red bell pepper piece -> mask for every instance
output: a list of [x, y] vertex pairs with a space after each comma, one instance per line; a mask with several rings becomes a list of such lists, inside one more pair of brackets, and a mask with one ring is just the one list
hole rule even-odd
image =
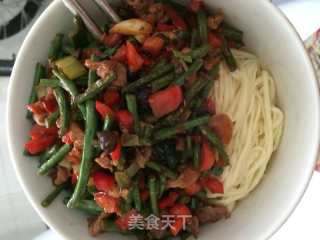
[[57, 103], [54, 97], [51, 97], [47, 98], [46, 100], [46, 97], [43, 101], [43, 103], [44, 107], [47, 112], [52, 113], [56, 111], [57, 109]]
[[154, 115], [158, 118], [159, 118], [166, 115], [171, 112], [175, 111], [180, 105], [183, 101], [183, 94], [180, 86], [174, 85], [162, 90], [157, 92], [149, 96], [148, 102], [152, 110]]
[[41, 115], [43, 115], [47, 113], [47, 111], [44, 106], [43, 102], [39, 101], [36, 102], [28, 105], [27, 104], [27, 109], [34, 114]]
[[115, 213], [119, 212], [119, 205], [120, 199], [108, 195], [107, 193], [103, 192], [96, 192], [98, 193], [94, 193], [94, 199], [99, 206], [103, 209], [105, 213]]
[[132, 72], [135, 72], [141, 69], [143, 65], [144, 60], [143, 59], [138, 52], [135, 47], [131, 42], [127, 41], [126, 45], [127, 49], [126, 55], [127, 59], [127, 61], [129, 68]]
[[104, 104], [99, 101], [96, 101], [96, 102], [95, 106], [98, 113], [100, 114], [103, 119], [107, 116], [113, 115], [114, 114], [111, 108], [108, 106]]
[[119, 123], [120, 127], [126, 129], [126, 130], [131, 131], [133, 128], [134, 120], [132, 114], [127, 110], [120, 110], [116, 112], [116, 118]]
[[74, 141], [72, 136], [72, 132], [70, 131], [66, 133], [62, 138], [62, 142], [66, 144], [73, 144]]
[[150, 195], [148, 190], [147, 189], [143, 189], [145, 190], [140, 191], [140, 197], [142, 202], [144, 202], [148, 200], [149, 196]]
[[144, 61], [143, 64], [144, 66], [148, 66], [147, 67], [152, 65], [153, 61], [149, 58], [143, 55], [142, 57]]
[[56, 126], [47, 128], [39, 125], [35, 124], [32, 128], [29, 133], [29, 137], [30, 136], [32, 140], [38, 139], [42, 139], [49, 136], [57, 136], [58, 134], [58, 128]]
[[138, 212], [135, 210], [130, 210], [130, 211], [126, 213], [120, 217], [119, 217], [115, 220], [115, 224], [117, 225], [119, 229], [125, 231], [129, 229], [129, 222], [133, 215], [134, 216], [138, 215]]
[[76, 184], [78, 180], [78, 176], [73, 172], [71, 176], [71, 181], [72, 185], [75, 185]]
[[121, 157], [121, 151], [122, 147], [120, 141], [118, 141], [118, 142], [114, 150], [114, 152], [113, 150], [110, 154], [112, 161], [114, 165], [118, 165], [117, 164]]
[[120, 41], [122, 37], [122, 35], [118, 33], [112, 33], [108, 34], [104, 33], [102, 37], [102, 42], [107, 45], [107, 46], [112, 47], [118, 44]]
[[200, 171], [206, 171], [210, 170], [213, 166], [215, 162], [215, 154], [213, 150], [210, 146], [208, 142], [205, 139], [202, 144], [201, 151], [201, 160]]
[[209, 113], [213, 115], [214, 114], [216, 113], [216, 107], [215, 103], [211, 98], [207, 98], [206, 103], [206, 107]]
[[218, 114], [211, 117], [208, 125], [211, 130], [220, 138], [225, 145], [229, 144], [232, 139], [233, 133], [233, 123], [229, 116], [225, 114]]
[[175, 203], [179, 196], [180, 195], [176, 192], [170, 192], [169, 195], [161, 199], [159, 203], [159, 207], [160, 209], [164, 209], [174, 206]]
[[185, 21], [183, 19], [178, 13], [177, 11], [170, 6], [168, 5], [164, 5], [164, 9], [168, 15], [171, 20], [173, 24], [173, 25], [182, 30], [187, 30], [187, 25]]
[[81, 54], [81, 59], [90, 59], [92, 55], [99, 56], [100, 56], [104, 53], [102, 52], [97, 48], [87, 48], [83, 50]]
[[213, 48], [215, 49], [223, 47], [222, 46], [222, 41], [220, 37], [215, 34], [210, 32], [208, 35], [208, 41], [209, 43], [212, 47]]
[[157, 32], [169, 32], [174, 30], [177, 28], [173, 25], [171, 25], [162, 23], [158, 23], [156, 29]]
[[186, 220], [187, 217], [190, 218], [192, 217], [191, 212], [187, 206], [185, 204], [177, 203], [169, 210], [169, 214], [174, 215], [175, 217], [175, 221], [172, 225], [170, 229], [173, 236], [176, 236], [183, 228], [184, 222], [183, 217]]
[[161, 37], [157, 36], [152, 36], [148, 38], [147, 38], [143, 44], [143, 49], [148, 52], [155, 56], [159, 55], [160, 52], [164, 45], [164, 41]]
[[110, 107], [114, 107], [114, 105], [116, 105], [120, 103], [121, 99], [119, 92], [117, 90], [113, 90], [112, 89], [105, 91], [103, 96], [104, 102], [104, 103]]
[[40, 153], [44, 151], [49, 147], [54, 144], [56, 140], [56, 136], [46, 136], [46, 137], [38, 139], [32, 139], [28, 141], [25, 145], [25, 149], [31, 154], [34, 155]]
[[195, 182], [189, 186], [185, 189], [185, 191], [188, 195], [192, 196], [199, 192], [201, 189], [201, 185], [197, 182]]
[[203, 7], [203, 3], [202, 0], [190, 0], [188, 4], [188, 9], [193, 12], [196, 13]]
[[224, 160], [220, 159], [219, 160], [215, 162], [214, 167], [217, 167], [222, 168], [226, 166], [226, 162]]
[[115, 180], [113, 176], [113, 175], [108, 174], [100, 171], [97, 171], [92, 174], [93, 181], [95, 186], [98, 189], [96, 190], [107, 192], [111, 190], [115, 187]]
[[206, 188], [213, 193], [224, 193], [224, 189], [223, 185], [218, 179], [211, 177], [208, 177], [201, 179], [201, 185]]
[[111, 58], [113, 60], [122, 62], [126, 62], [127, 58], [126, 56], [127, 54], [127, 48], [125, 44], [123, 44], [116, 52]]

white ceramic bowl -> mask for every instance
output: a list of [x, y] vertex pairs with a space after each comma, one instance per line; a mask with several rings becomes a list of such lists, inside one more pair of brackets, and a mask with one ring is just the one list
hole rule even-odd
[[[279, 150], [275, 155], [263, 181], [253, 193], [239, 204], [230, 219], [202, 228], [200, 239], [239, 240], [257, 240], [269, 238], [285, 221], [297, 205], [307, 186], [313, 171], [319, 143], [319, 92], [313, 69], [300, 39], [295, 31], [282, 14], [269, 2], [265, 0], [214, 0], [206, 2], [209, 7], [218, 7], [224, 9], [228, 20], [245, 32], [245, 42], [248, 48], [260, 57], [265, 67], [270, 70], [276, 79], [279, 103], [285, 114], [285, 130]], [[29, 200], [42, 218], [52, 229], [66, 239], [74, 239], [81, 240], [89, 238], [87, 228], [86, 218], [79, 211], [66, 209], [59, 198], [48, 208], [42, 208], [40, 202], [52, 188], [50, 179], [36, 175], [36, 167], [37, 163], [22, 155], [23, 145], [27, 138], [27, 133], [30, 128], [30, 124], [25, 118], [25, 106], [30, 92], [35, 65], [37, 61], [45, 61], [50, 41], [57, 32], [66, 32], [70, 29], [72, 16], [60, 0], [55, 0], [42, 15], [30, 31], [19, 53], [10, 82], [8, 104], [8, 134], [10, 153], [19, 180]], [[120, 239], [125, 237], [104, 235], [96, 239]]]

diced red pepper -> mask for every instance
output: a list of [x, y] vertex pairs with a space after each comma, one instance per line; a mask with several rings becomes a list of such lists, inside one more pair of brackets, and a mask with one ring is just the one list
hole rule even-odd
[[162, 90], [157, 92], [149, 96], [148, 102], [152, 110], [154, 115], [159, 118], [166, 115], [171, 112], [175, 111], [180, 105], [183, 101], [183, 94], [180, 86], [174, 85]]
[[222, 168], [226, 166], [226, 162], [224, 160], [220, 159], [219, 160], [215, 162], [214, 167], [218, 167]]
[[157, 32], [167, 32], [175, 30], [177, 28], [173, 25], [171, 25], [162, 23], [158, 23], [156, 29]]
[[143, 44], [143, 49], [148, 52], [155, 56], [159, 55], [160, 52], [164, 45], [164, 41], [161, 37], [157, 36], [152, 36], [148, 38], [147, 38]]
[[161, 199], [159, 203], [159, 207], [160, 209], [164, 209], [174, 206], [175, 203], [179, 196], [180, 195], [176, 192], [170, 192], [169, 195]]
[[127, 57], [126, 53], [127, 55], [127, 48], [125, 44], [123, 44], [116, 52], [111, 58], [113, 60], [119, 61], [122, 62], [126, 62], [127, 58], [126, 55]]
[[233, 123], [229, 116], [225, 114], [218, 114], [211, 117], [208, 125], [222, 141], [225, 145], [229, 144], [232, 138], [233, 132]]
[[43, 101], [44, 108], [45, 108], [47, 112], [52, 113], [56, 111], [57, 109], [57, 103], [55, 98], [53, 97], [48, 98], [46, 100], [46, 97]]
[[117, 165], [117, 164], [121, 157], [121, 151], [122, 147], [120, 141], [118, 141], [118, 142], [114, 150], [114, 152], [113, 150], [110, 154], [113, 164], [113, 165]]
[[201, 160], [200, 171], [206, 171], [210, 170], [213, 166], [215, 162], [215, 155], [214, 151], [210, 146], [208, 142], [209, 141], [204, 140], [202, 144], [201, 151]]
[[172, 225], [170, 229], [173, 236], [176, 236], [183, 228], [184, 222], [183, 218], [185, 218], [185, 220], [192, 217], [190, 209], [184, 204], [178, 203], [177, 203], [169, 210], [169, 214], [175, 216], [175, 221]]
[[43, 104], [43, 102], [39, 101], [36, 102], [28, 105], [27, 104], [27, 109], [34, 114], [41, 115], [43, 115], [47, 113], [47, 112]]
[[129, 229], [129, 222], [132, 217], [138, 215], [138, 212], [135, 210], [130, 210], [130, 211], [126, 213], [120, 217], [119, 217], [115, 220], [115, 224], [117, 225], [119, 229], [125, 231]]
[[201, 186], [198, 182], [194, 182], [194, 183], [190, 185], [190, 186], [185, 189], [185, 191], [188, 195], [192, 196], [199, 192], [201, 190]]
[[107, 192], [111, 190], [115, 187], [115, 180], [113, 176], [114, 175], [109, 174], [99, 171], [92, 173], [92, 175], [94, 184], [97, 189], [97, 190]]
[[72, 133], [71, 131], [67, 132], [62, 138], [62, 142], [66, 144], [73, 144], [74, 140], [73, 142]]
[[139, 179], [138, 183], [139, 189], [143, 189], [146, 187], [145, 180], [145, 179], [142, 175]]
[[222, 45], [222, 41], [220, 37], [215, 34], [210, 32], [208, 35], [208, 41], [209, 43], [214, 49], [221, 48]]
[[53, 136], [57, 136], [58, 132], [58, 128], [56, 126], [48, 128], [35, 124], [32, 128], [29, 133], [29, 137], [30, 136], [32, 140], [46, 138], [44, 137]]
[[92, 55], [99, 56], [101, 56], [103, 53], [97, 48], [87, 48], [83, 50], [81, 55], [81, 59], [90, 59]]
[[203, 3], [202, 0], [190, 0], [188, 5], [188, 9], [193, 12], [196, 13], [203, 7]]
[[102, 42], [107, 45], [107, 46], [112, 47], [116, 45], [121, 41], [122, 35], [118, 33], [112, 33], [108, 34], [104, 33], [102, 37]]
[[127, 49], [126, 55], [127, 59], [127, 61], [129, 68], [132, 72], [135, 72], [141, 69], [143, 65], [144, 60], [143, 59], [138, 52], [135, 47], [131, 42], [127, 41], [126, 45]]
[[211, 98], [207, 98], [206, 103], [206, 107], [209, 113], [213, 115], [214, 114], [216, 113], [216, 107], [215, 103]]
[[119, 212], [119, 205], [120, 199], [108, 195], [107, 193], [103, 192], [96, 192], [98, 193], [94, 193], [94, 199], [99, 206], [103, 209], [105, 213], [115, 213]]
[[25, 145], [25, 149], [31, 154], [34, 155], [40, 153], [44, 151], [49, 147], [55, 143], [56, 137], [57, 136], [46, 136], [46, 137], [38, 139], [32, 139], [28, 141]]
[[201, 179], [201, 182], [202, 186], [206, 188], [213, 193], [224, 193], [224, 189], [223, 185], [218, 179], [211, 177], [207, 177], [203, 179]]
[[126, 129], [126, 130], [131, 131], [133, 128], [134, 120], [132, 114], [127, 110], [120, 110], [116, 112], [116, 118], [119, 123], [120, 127]]
[[108, 106], [99, 101], [96, 101], [96, 102], [95, 106], [97, 111], [101, 116], [103, 119], [107, 116], [111, 116], [114, 115], [114, 114], [111, 108]]
[[185, 21], [183, 19], [178, 13], [177, 11], [170, 6], [166, 4], [164, 5], [164, 9], [168, 15], [171, 20], [173, 24], [173, 25], [182, 30], [187, 30], [187, 25]]
[[121, 100], [119, 92], [116, 90], [110, 89], [106, 91], [105, 92], [103, 96], [104, 102], [104, 103], [110, 107], [115, 107], [113, 106], [119, 104]]
[[147, 189], [143, 189], [145, 190], [140, 191], [140, 197], [142, 202], [144, 202], [148, 200], [149, 196], [150, 195], [148, 190]]
[[144, 66], [148, 66], [147, 67], [152, 65], [153, 61], [149, 58], [143, 55], [142, 57], [144, 61], [143, 64]]
[[72, 185], [75, 185], [76, 184], [78, 180], [78, 176], [73, 172], [71, 176], [71, 181]]

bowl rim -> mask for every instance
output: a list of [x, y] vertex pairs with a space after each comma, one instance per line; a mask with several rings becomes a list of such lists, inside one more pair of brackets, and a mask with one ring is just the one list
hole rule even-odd
[[[14, 169], [16, 175], [25, 195], [26, 195], [28, 200], [41, 218], [47, 225], [63, 239], [72, 239], [70, 235], [65, 231], [59, 228], [57, 225], [42, 208], [35, 203], [35, 199], [29, 191], [27, 186], [20, 172], [21, 170], [17, 161], [19, 157], [14, 148], [12, 143], [13, 137], [11, 129], [14, 129], [11, 123], [11, 118], [12, 112], [10, 111], [12, 103], [14, 100], [14, 81], [17, 81], [16, 75], [24, 60], [21, 53], [24, 52], [32, 37], [37, 30], [42, 24], [43, 20], [46, 18], [47, 14], [55, 9], [61, 4], [63, 4], [62, 0], [53, 1], [43, 12], [32, 27], [24, 41], [21, 47], [9, 81], [7, 100], [6, 125], [6, 134], [9, 153]], [[312, 81], [315, 86], [315, 96], [317, 99], [315, 108], [317, 113], [315, 116], [319, 121], [320, 117], [320, 92], [319, 87], [320, 85], [316, 77], [316, 73], [312, 63], [304, 47], [303, 41], [292, 24], [282, 11], [271, 2], [264, 0], [260, 0], [268, 10], [281, 21], [281, 25], [285, 26], [288, 30], [292, 39], [297, 42], [297, 47], [301, 53], [301, 57], [306, 65], [306, 72], [310, 81]], [[295, 199], [291, 201], [291, 205], [283, 212], [282, 217], [274, 221], [275, 222], [266, 229], [265, 233], [261, 233], [261, 239], [269, 239], [281, 228], [299, 204], [310, 182], [314, 169], [320, 148], [320, 122], [318, 121], [316, 132], [317, 145], [313, 147], [314, 151], [311, 155], [313, 159], [306, 168], [305, 173], [306, 177], [301, 184], [300, 189], [297, 188]]]

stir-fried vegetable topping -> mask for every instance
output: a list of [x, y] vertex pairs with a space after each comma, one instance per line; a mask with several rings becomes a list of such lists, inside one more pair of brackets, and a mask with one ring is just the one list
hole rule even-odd
[[[230, 48], [242, 45], [243, 33], [226, 23], [222, 11], [209, 14], [201, 0], [191, 0], [187, 7], [171, 1], [127, 1], [127, 6], [119, 7], [119, 13], [124, 20], [103, 29], [103, 38], [94, 40], [79, 18], [75, 17], [75, 28], [69, 35], [57, 34], [50, 45], [47, 68], [37, 63], [32, 92], [27, 106], [29, 117], [33, 117], [34, 123], [24, 150], [30, 155], [41, 155], [38, 174], [51, 176], [56, 188], [41, 204], [47, 208], [62, 190], [69, 193], [64, 201], [68, 208], [76, 208], [94, 216], [89, 222], [89, 231], [93, 235], [103, 232], [133, 233], [143, 239], [169, 239], [173, 236], [184, 238], [199, 233], [199, 224], [216, 221], [229, 215], [225, 208], [215, 204], [215, 199], [208, 198], [206, 193], [224, 193], [224, 187], [220, 177], [228, 163], [228, 157], [225, 147], [232, 139], [233, 123], [226, 114], [217, 114], [214, 102], [210, 95], [214, 82], [219, 77], [219, 64], [226, 64], [232, 72], [238, 68]], [[152, 228], [148, 225], [152, 219], [158, 224]]]

